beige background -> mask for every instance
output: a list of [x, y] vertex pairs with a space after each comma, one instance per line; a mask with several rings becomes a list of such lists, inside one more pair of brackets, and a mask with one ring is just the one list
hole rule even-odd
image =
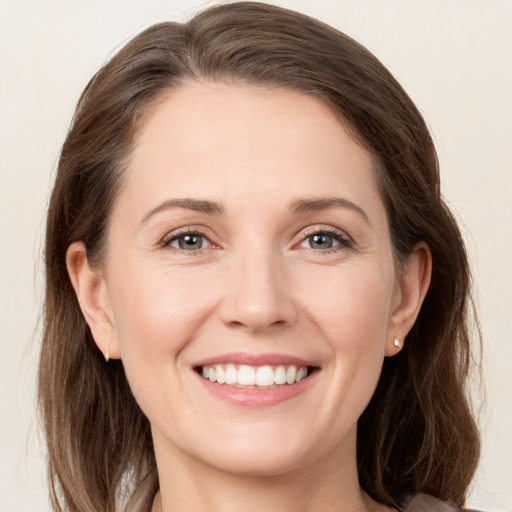
[[[469, 504], [490, 511], [512, 511], [512, 395], [510, 322], [512, 315], [512, 158], [510, 153], [512, 114], [512, 0], [283, 0], [274, 3], [300, 10], [328, 22], [362, 42], [382, 60], [400, 80], [424, 114], [434, 134], [441, 159], [445, 197], [462, 220], [475, 270], [475, 281], [485, 339], [485, 377], [487, 400], [482, 419], [484, 445], [482, 461]], [[40, 250], [46, 202], [57, 158], [77, 98], [89, 78], [116, 48], [147, 25], [166, 19], [183, 19], [210, 2], [139, 0], [0, 0], [0, 330], [1, 336], [0, 385], [0, 510], [12, 512], [47, 511], [43, 450], [39, 442], [34, 403], [38, 343], [36, 327], [42, 294]]]

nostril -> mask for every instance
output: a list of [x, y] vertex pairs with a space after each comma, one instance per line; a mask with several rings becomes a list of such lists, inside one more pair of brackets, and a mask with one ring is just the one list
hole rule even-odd
[[296, 317], [295, 297], [290, 292], [291, 288], [284, 281], [284, 272], [281, 271], [279, 263], [270, 257], [264, 261], [260, 261], [265, 256], [259, 255], [256, 261], [254, 254], [244, 254], [240, 259], [240, 264], [232, 267], [231, 279], [227, 279], [222, 301], [219, 305], [219, 313], [224, 324], [236, 328], [244, 327], [250, 332], [256, 332], [270, 328], [282, 328], [292, 324]]

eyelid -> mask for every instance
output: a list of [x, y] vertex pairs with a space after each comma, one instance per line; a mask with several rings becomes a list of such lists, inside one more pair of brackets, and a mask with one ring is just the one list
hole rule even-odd
[[[316, 253], [326, 253], [350, 248], [354, 246], [354, 240], [345, 231], [330, 225], [315, 225], [302, 230], [295, 238], [296, 240], [293, 244], [293, 248], [299, 248], [301, 243], [309, 237], [318, 234], [323, 234], [335, 238], [340, 244], [330, 249], [321, 250], [315, 249], [308, 249]], [[191, 225], [176, 229], [166, 234], [160, 241], [158, 245], [163, 248], [171, 248], [179, 251], [181, 249], [173, 248], [169, 245], [173, 241], [184, 235], [191, 234], [200, 236], [207, 240], [210, 245], [206, 248], [196, 249], [198, 250], [182, 251], [187, 252], [196, 253], [204, 249], [215, 248], [219, 248], [220, 244], [216, 242], [215, 237], [211, 235], [211, 230], [204, 226], [199, 226]]]
[[[211, 247], [206, 247], [208, 248], [214, 247], [214, 248], [219, 246], [214, 240], [211, 234], [207, 233], [208, 229], [198, 226], [188, 226], [176, 229], [166, 234], [160, 241], [158, 245], [163, 248], [169, 248], [174, 249], [177, 251], [181, 250], [170, 246], [170, 243], [177, 239], [181, 236], [188, 235], [197, 235], [202, 237], [207, 240]], [[196, 250], [186, 251], [182, 252], [195, 252], [195, 253], [207, 248], [201, 248]]]
[[311, 249], [305, 248], [306, 250], [310, 250], [319, 253], [327, 253], [341, 250], [353, 247], [354, 243], [353, 239], [343, 230], [327, 225], [319, 225], [315, 226], [312, 226], [301, 231], [299, 240], [293, 246], [297, 247], [308, 238], [316, 234], [323, 234], [335, 238], [340, 244], [332, 248], [323, 250]]

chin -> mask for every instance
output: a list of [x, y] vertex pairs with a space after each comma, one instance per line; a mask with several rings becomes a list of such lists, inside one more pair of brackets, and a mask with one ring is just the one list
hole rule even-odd
[[223, 436], [215, 442], [206, 442], [201, 453], [196, 452], [191, 455], [212, 467], [224, 473], [250, 477], [268, 477], [284, 475], [302, 468], [308, 467], [338, 451], [325, 437], [316, 436], [310, 429], [306, 431], [296, 428], [292, 431], [282, 425], [274, 425], [272, 429], [267, 424], [264, 429], [257, 426], [231, 432], [228, 436]]
[[226, 458], [218, 458], [210, 463], [211, 467], [224, 473], [256, 478], [274, 477], [287, 474], [302, 467], [308, 466], [311, 462], [306, 455], [296, 453], [289, 453], [275, 450], [271, 452], [263, 452], [260, 450], [250, 450], [236, 453], [234, 450], [226, 454]]

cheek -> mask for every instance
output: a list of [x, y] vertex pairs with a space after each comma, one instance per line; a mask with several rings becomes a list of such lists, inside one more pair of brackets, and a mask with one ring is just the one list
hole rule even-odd
[[[311, 324], [322, 330], [322, 338], [327, 341], [333, 365], [329, 365], [331, 388], [330, 400], [325, 401], [331, 406], [331, 410], [350, 411], [350, 417], [355, 421], [363, 411], [373, 394], [380, 376], [385, 354], [386, 341], [389, 334], [391, 303], [393, 293], [394, 273], [392, 265], [386, 272], [379, 265], [369, 266], [358, 268], [346, 268], [331, 275], [327, 291], [310, 293], [308, 310]], [[340, 414], [337, 421], [346, 421], [345, 414]]]
[[116, 323], [116, 330], [122, 361], [131, 390], [140, 407], [149, 418], [157, 418], [164, 424], [173, 425], [172, 409], [169, 404], [170, 399], [175, 407], [184, 407], [182, 381], [179, 376], [184, 367], [182, 355], [184, 350], [195, 337], [203, 318], [210, 313], [211, 299], [199, 290], [197, 280], [185, 273], [171, 274], [164, 272], [140, 268], [132, 271], [128, 288], [121, 279], [113, 283], [112, 306]]
[[393, 292], [394, 273], [392, 267], [378, 264], [336, 269], [330, 269], [329, 275], [319, 276], [309, 282], [325, 283], [324, 287], [309, 288], [301, 294], [307, 302], [307, 308], [316, 323], [324, 332], [325, 337], [331, 341], [335, 347], [344, 346], [349, 350], [360, 351], [363, 347], [381, 346], [386, 338], [391, 312], [391, 303]]
[[202, 317], [209, 314], [213, 302], [207, 295], [207, 291], [202, 289], [196, 277], [191, 272], [177, 272], [173, 274], [163, 271], [139, 268], [131, 272], [130, 286], [126, 287], [122, 281], [117, 279], [113, 287], [112, 307], [116, 323], [116, 328], [123, 360], [138, 357], [142, 360], [158, 359], [164, 353], [172, 352], [178, 355], [181, 350], [194, 335]]

